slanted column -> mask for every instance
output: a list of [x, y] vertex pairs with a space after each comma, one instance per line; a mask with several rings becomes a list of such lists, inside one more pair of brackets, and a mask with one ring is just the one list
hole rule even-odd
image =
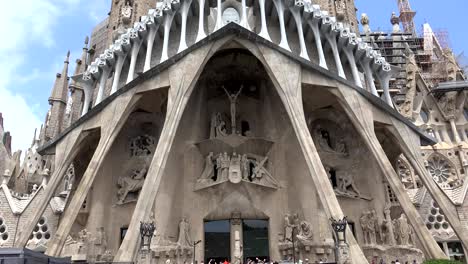
[[300, 52], [300, 56], [305, 59], [310, 61], [310, 59], [308, 55], [307, 48], [305, 42], [303, 30], [302, 15], [302, 14], [304, 7], [303, 2], [298, 2], [300, 3], [295, 3], [291, 8], [290, 6], [290, 10], [294, 18], [296, 24], [299, 40], [300, 47], [301, 51]]
[[143, 27], [145, 26], [141, 23], [137, 22], [137, 26], [133, 27], [135, 28], [130, 29], [129, 34], [130, 40], [132, 44], [132, 47], [130, 55], [131, 56], [129, 70], [126, 83], [127, 83], [131, 82], [134, 78], [136, 62], [137, 62], [138, 54], [140, 50], [142, 42], [143, 42], [143, 36], [140, 36], [140, 33], [144, 32], [142, 27], [141, 29], [140, 26]]
[[99, 104], [103, 99], [104, 95], [104, 91], [107, 83], [107, 81], [112, 70], [112, 66], [111, 66], [114, 61], [114, 54], [112, 50], [113, 49], [107, 49], [99, 58], [98, 67], [102, 70], [99, 83], [99, 88], [97, 96], [95, 105]]
[[342, 27], [342, 23], [336, 23], [334, 17], [327, 17], [323, 20], [322, 25], [322, 31], [324, 34], [327, 41], [327, 42], [332, 50], [337, 70], [340, 77], [346, 79], [346, 75], [345, 75], [339, 52], [337, 42], [337, 36], [339, 33], [340, 27]]
[[[63, 217], [52, 240], [48, 244], [46, 254], [52, 256], [58, 256], [60, 253], [64, 245], [68, 235], [84, 201], [88, 195], [90, 189], [100, 169], [102, 168], [104, 160], [111, 148], [120, 131], [125, 124], [136, 103], [140, 97], [140, 95], [135, 96], [131, 93], [126, 96], [119, 97], [112, 103], [120, 107], [112, 107], [113, 111], [108, 123], [105, 126], [101, 127], [101, 138], [91, 160], [85, 171], [79, 184], [69, 204], [63, 213]], [[54, 190], [60, 182], [58, 178], [53, 184]]]
[[383, 94], [384, 100], [390, 107], [394, 108], [393, 102], [391, 98], [389, 88], [389, 84], [390, 80], [395, 73], [397, 73], [397, 68], [393, 67], [389, 64], [385, 62], [382, 66], [381, 70], [378, 73], [378, 78], [381, 86], [383, 90]]
[[[379, 169], [398, 199], [402, 209], [407, 217], [409, 222], [414, 229], [415, 233], [418, 237], [422, 247], [429, 258], [445, 258], [444, 254], [423, 222], [419, 213], [414, 206], [409, 197], [405, 189], [380, 143], [374, 131], [374, 122], [372, 110], [369, 103], [358, 92], [347, 87], [339, 87], [339, 91], [341, 92], [343, 101], [340, 102], [348, 117], [368, 149]], [[407, 158], [410, 157], [404, 153]]]
[[281, 36], [281, 40], [279, 44], [279, 46], [289, 51], [291, 51], [291, 50], [288, 43], [287, 35], [285, 26], [284, 15], [284, 0], [273, 0], [274, 3], [277, 11], [279, 22]]
[[180, 41], [179, 46], [178, 53], [183, 51], [183, 50], [187, 49], [186, 36], [187, 32], [186, 31], [187, 25], [187, 21], [189, 10], [191, 6], [192, 0], [184, 0], [180, 12], [181, 12], [181, 16], [182, 20], [181, 25], [181, 30]]
[[198, 0], [199, 6], [199, 16], [198, 31], [196, 39], [196, 42], [198, 42], [206, 37], [205, 26], [205, 0]]
[[118, 89], [118, 87], [121, 75], [122, 68], [125, 61], [126, 55], [126, 53], [119, 53], [121, 54], [117, 54], [117, 60], [115, 66], [114, 76], [110, 94], [111, 94], [115, 93]]
[[328, 70], [328, 67], [326, 61], [322, 44], [321, 33], [319, 27], [319, 26], [322, 22], [322, 19], [323, 15], [318, 6], [313, 6], [313, 15], [312, 19], [309, 20], [308, 23], [312, 30], [319, 58], [319, 65], [323, 68]]
[[367, 47], [366, 50], [366, 55], [362, 58], [361, 63], [361, 65], [364, 71], [368, 88], [373, 95], [378, 96], [378, 94], [374, 81], [373, 73], [371, 68], [371, 64], [373, 61], [373, 57], [369, 54], [372, 49], [371, 47]]
[[164, 15], [165, 13], [164, 24], [164, 32], [163, 47], [160, 62], [165, 62], [168, 58], [168, 49], [170, 34], [170, 29], [172, 25], [173, 19], [175, 15], [175, 13], [171, 8], [170, 6], [166, 5], [165, 5], [163, 9]]
[[427, 189], [432, 197], [444, 213], [446, 219], [449, 223], [462, 243], [464, 248], [468, 248], [468, 230], [466, 226], [461, 223], [455, 206], [452, 202], [440, 188], [423, 164], [420, 152], [420, 146], [410, 145], [415, 141], [407, 137], [411, 133], [404, 130], [409, 130], [408, 126], [404, 128], [398, 127], [394, 131], [394, 133], [397, 137], [397, 141], [403, 153], [415, 171], [420, 177], [421, 181]]
[[461, 133], [463, 141], [468, 142], [468, 138], [466, 134], [466, 128], [462, 127], [461, 132], [463, 133]]
[[343, 51], [347, 59], [351, 69], [355, 85], [361, 88], [363, 87], [362, 84], [359, 73], [359, 71], [356, 64], [355, 56], [355, 52], [358, 46], [356, 41], [357, 37], [355, 33], [350, 33], [346, 35], [344, 30], [340, 35], [340, 41], [341, 43], [342, 41]]
[[[60, 148], [61, 152], [56, 154], [55, 163], [55, 169], [41, 197], [33, 207], [31, 207], [30, 216], [18, 230], [13, 246], [18, 248], [25, 247], [34, 228], [48, 206], [50, 201], [55, 193], [57, 188], [62, 182], [62, 180], [74, 158], [77, 152], [77, 149], [82, 141], [83, 138], [80, 132], [75, 129], [70, 132], [65, 139], [67, 143]], [[84, 87], [86, 83], [78, 79], [77, 82], [81, 83], [81, 86]]]
[[146, 22], [146, 25], [149, 30], [148, 35], [146, 40], [147, 42], [147, 46], [145, 58], [145, 62], [143, 72], [144, 72], [148, 71], [151, 67], [151, 63], [153, 47], [156, 35], [162, 20], [162, 3], [158, 1], [157, 5], [157, 9], [154, 9], [150, 10], [148, 16], [147, 16], [142, 19], [145, 24]]
[[104, 95], [104, 90], [106, 86], [107, 80], [109, 77], [111, 70], [111, 68], [107, 66], [106, 66], [102, 68], [102, 72], [100, 76], [98, 92], [96, 99], [95, 105], [100, 104], [98, 103], [102, 102]]
[[224, 26], [224, 23], [222, 17], [222, 0], [217, 0], [217, 8], [216, 6], [217, 12], [217, 16], [216, 23], [214, 31], [216, 31], [220, 29]]
[[249, 24], [248, 25], [247, 9], [246, 0], [242, 0], [242, 17], [240, 23], [240, 25], [248, 30], [251, 30]]
[[455, 118], [453, 116], [449, 121], [451, 126], [452, 132], [453, 133], [456, 144], [459, 145], [461, 142], [455, 122]]
[[93, 95], [93, 90], [95, 83], [95, 81], [92, 76], [89, 72], [86, 72], [83, 76], [81, 80], [77, 81], [82, 84], [81, 85], [82, 88], [84, 92], [84, 99], [82, 112], [81, 116], [84, 116], [88, 111], [90, 107], [91, 102]]
[[440, 135], [439, 130], [437, 127], [434, 127], [433, 132], [434, 130], [434, 134], [438, 142], [442, 142], [442, 139]]
[[260, 13], [261, 17], [261, 30], [259, 34], [259, 36], [264, 37], [262, 38], [269, 40], [271, 43], [271, 39], [268, 31], [268, 27], [266, 19], [265, 0], [259, 0]]

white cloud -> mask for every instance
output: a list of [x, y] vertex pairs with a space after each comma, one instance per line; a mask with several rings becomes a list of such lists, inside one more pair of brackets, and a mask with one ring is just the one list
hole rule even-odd
[[[30, 145], [35, 128], [39, 128], [42, 122], [40, 117], [45, 113], [37, 114], [38, 104], [28, 104], [24, 96], [18, 93], [14, 88], [29, 81], [46, 76], [54, 76], [54, 74], [45, 74], [39, 69], [30, 69], [29, 74], [20, 76], [16, 73], [21, 69], [28, 70], [26, 57], [33, 47], [41, 47], [49, 48], [55, 45], [54, 29], [62, 17], [66, 16], [75, 8], [79, 7], [81, 0], [18, 0], [2, 2], [2, 10], [9, 10], [0, 16], [0, 35], [5, 37], [0, 43], [0, 110], [3, 114], [5, 130], [10, 131], [13, 138], [12, 145], [13, 150], [19, 149], [26, 150]], [[46, 65], [46, 69], [57, 68], [53, 64], [52, 67]]]
[[33, 113], [34, 106], [33, 108], [25, 101], [23, 97], [17, 94], [14, 94], [10, 91], [0, 87], [0, 111], [3, 114], [5, 131], [10, 131], [12, 136], [12, 146], [13, 150], [21, 149], [24, 152], [31, 144], [34, 132], [34, 128], [39, 128], [42, 122], [39, 119], [37, 115]]

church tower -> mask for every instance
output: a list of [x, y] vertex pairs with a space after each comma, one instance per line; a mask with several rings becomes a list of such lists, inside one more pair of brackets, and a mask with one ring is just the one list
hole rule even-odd
[[132, 27], [134, 23], [139, 21], [141, 16], [146, 15], [149, 9], [153, 8], [157, 5], [155, 0], [113, 0], [112, 2], [111, 9], [109, 15], [108, 31], [110, 35], [109, 34], [108, 40], [111, 44], [115, 38], [119, 35], [124, 32], [125, 29]]
[[314, 4], [320, 5], [322, 9], [327, 10], [331, 15], [336, 17], [339, 22], [342, 22], [348, 25], [356, 31], [354, 32], [359, 32], [358, 27], [358, 20], [356, 14], [357, 9], [356, 8], [354, 0], [313, 0]]
[[70, 52], [68, 52], [64, 62], [62, 73], [57, 73], [55, 83], [50, 97], [49, 98], [50, 109], [48, 114], [46, 118], [45, 129], [45, 140], [47, 141], [53, 138], [62, 131], [65, 111], [67, 102], [68, 92], [68, 68]]

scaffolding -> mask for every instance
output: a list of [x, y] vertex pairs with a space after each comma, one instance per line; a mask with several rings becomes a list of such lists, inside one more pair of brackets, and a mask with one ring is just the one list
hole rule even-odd
[[416, 29], [414, 21], [414, 18], [416, 14], [416, 12], [411, 9], [411, 6], [409, 0], [397, 0], [400, 14], [400, 20], [403, 26], [405, 34], [406, 33], [408, 33], [414, 35], [412, 36], [416, 36]]

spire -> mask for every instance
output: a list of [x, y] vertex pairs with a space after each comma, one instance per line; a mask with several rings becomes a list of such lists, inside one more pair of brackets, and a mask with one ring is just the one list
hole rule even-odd
[[81, 58], [76, 60], [76, 65], [74, 74], [75, 76], [85, 72], [87, 64], [88, 52], [88, 48], [89, 38], [90, 37], [86, 36], [82, 53]]
[[70, 51], [68, 51], [64, 62], [64, 66], [61, 74], [57, 72], [55, 83], [50, 97], [49, 98], [49, 104], [52, 104], [53, 101], [56, 101], [63, 102], [65, 105], [67, 101], [68, 87], [68, 67], [69, 63]]

